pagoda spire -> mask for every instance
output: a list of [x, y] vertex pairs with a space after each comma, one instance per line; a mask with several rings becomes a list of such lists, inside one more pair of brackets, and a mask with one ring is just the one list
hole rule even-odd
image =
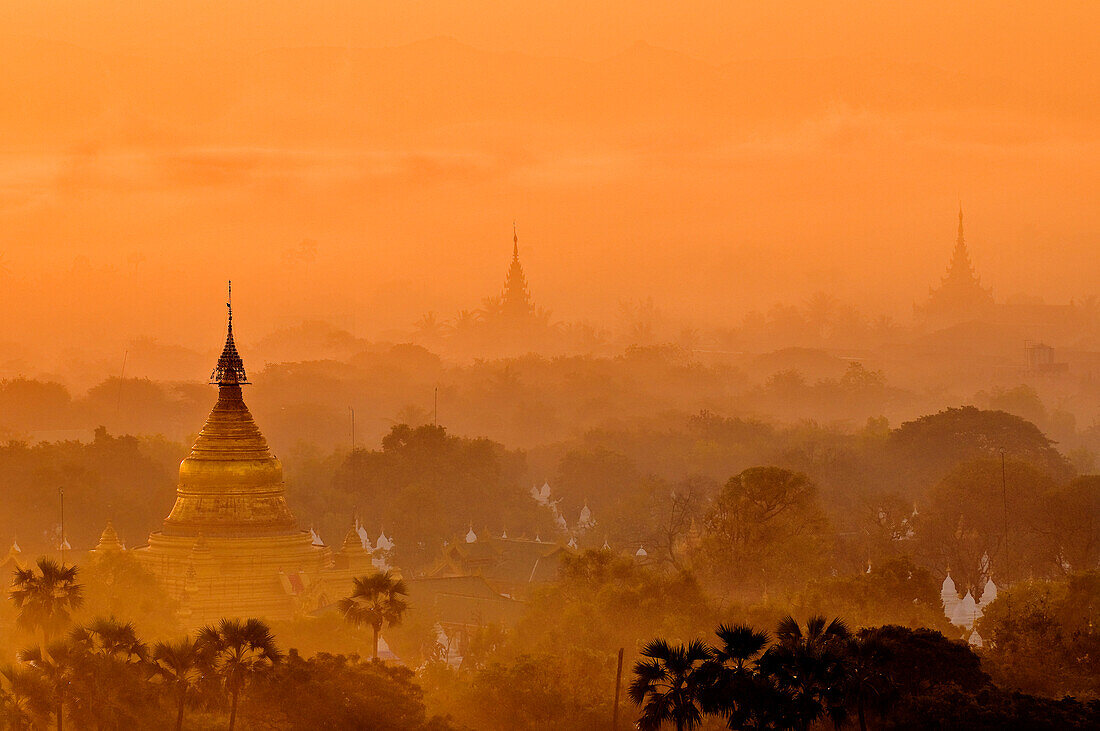
[[957, 286], [979, 286], [979, 279], [974, 270], [965, 241], [963, 219], [963, 210], [960, 202], [958, 217], [957, 239], [944, 283], [952, 282]]
[[500, 301], [501, 311], [505, 317], [516, 318], [524, 318], [534, 313], [534, 309], [525, 275], [518, 254], [518, 234], [516, 230], [515, 222], [513, 222], [513, 255]]
[[222, 352], [210, 377], [210, 383], [220, 385], [218, 386], [248, 384], [247, 376], [240, 356], [235, 345], [233, 330], [233, 319], [231, 301], [231, 279], [228, 284], [227, 310], [228, 314], [226, 341]]

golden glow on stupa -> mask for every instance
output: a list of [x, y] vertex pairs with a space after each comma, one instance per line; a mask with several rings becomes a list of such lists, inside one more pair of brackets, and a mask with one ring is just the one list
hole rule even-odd
[[285, 499], [282, 465], [272, 453], [243, 400], [242, 385], [248, 384], [245, 368], [235, 345], [230, 301], [226, 343], [210, 378], [219, 388], [219, 397], [186, 459], [180, 465], [176, 502], [161, 530], [150, 534], [148, 545], [135, 553], [161, 581], [173, 598], [180, 602], [181, 613], [189, 623], [199, 624], [230, 616], [251, 616], [278, 619], [309, 612], [338, 599], [349, 590], [351, 576], [370, 572], [370, 554], [360, 546], [360, 554], [336, 568], [329, 548], [315, 544], [310, 531], [301, 530]]

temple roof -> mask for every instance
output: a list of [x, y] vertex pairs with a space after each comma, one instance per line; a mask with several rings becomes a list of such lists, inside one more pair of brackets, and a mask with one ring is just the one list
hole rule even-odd
[[111, 521], [108, 521], [101, 535], [98, 543], [93, 550], [98, 553], [107, 552], [119, 551], [123, 550], [123, 546]]

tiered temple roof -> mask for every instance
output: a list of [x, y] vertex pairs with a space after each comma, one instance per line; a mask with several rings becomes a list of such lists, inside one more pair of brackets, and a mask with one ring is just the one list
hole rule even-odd
[[508, 319], [523, 319], [531, 316], [534, 312], [534, 307], [524, 272], [519, 259], [518, 248], [518, 235], [514, 226], [513, 237], [513, 255], [504, 287], [502, 292], [500, 305], [502, 316]]
[[917, 309], [919, 313], [935, 324], [944, 325], [976, 320], [989, 315], [995, 305], [991, 289], [982, 286], [980, 278], [976, 273], [964, 238], [963, 213], [961, 206], [958, 215], [958, 226], [956, 242], [946, 273], [938, 287], [930, 288], [928, 301]]

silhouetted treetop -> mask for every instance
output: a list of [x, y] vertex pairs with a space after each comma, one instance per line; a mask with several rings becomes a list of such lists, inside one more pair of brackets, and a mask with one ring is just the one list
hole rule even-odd
[[899, 461], [897, 477], [908, 489], [924, 487], [939, 480], [959, 463], [981, 458], [996, 457], [1003, 450], [1009, 458], [1030, 462], [1060, 482], [1072, 477], [1073, 470], [1066, 458], [1054, 447], [1054, 443], [1033, 424], [1017, 416], [1001, 411], [980, 410], [972, 406], [945, 409], [947, 410], [904, 423], [890, 434], [887, 443], [888, 453]]

